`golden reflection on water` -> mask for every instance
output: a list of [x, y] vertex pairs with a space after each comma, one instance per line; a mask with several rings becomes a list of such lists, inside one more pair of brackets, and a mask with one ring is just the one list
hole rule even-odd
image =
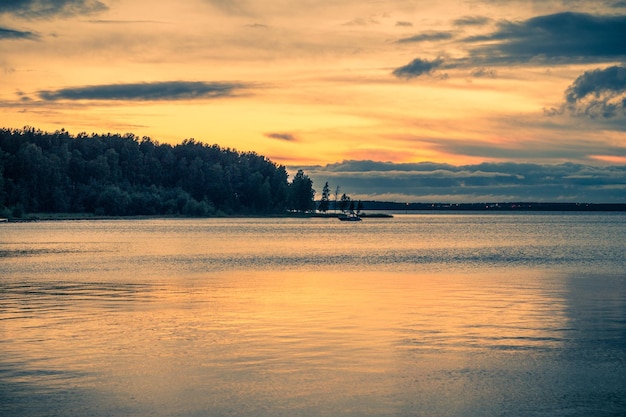
[[49, 282], [6, 286], [1, 317], [3, 363], [19, 364], [21, 371], [11, 381], [65, 389], [91, 389], [105, 396], [108, 406], [130, 407], [131, 412], [164, 415], [204, 413], [214, 415], [401, 415], [415, 409], [431, 409], [439, 415], [458, 415], [477, 401], [505, 401], [511, 376], [533, 371], [543, 353], [560, 349], [568, 324], [562, 282], [536, 271], [515, 271], [480, 274], [429, 274], [381, 272], [241, 271], [234, 272], [183, 276], [158, 283], [120, 284]]
[[406, 216], [351, 225], [324, 219], [237, 219], [56, 222], [4, 224], [0, 245], [0, 416], [274, 416], [405, 416], [596, 415], [622, 415], [626, 407], [622, 394], [626, 385], [624, 321], [626, 298], [623, 216], [541, 215], [483, 216]]

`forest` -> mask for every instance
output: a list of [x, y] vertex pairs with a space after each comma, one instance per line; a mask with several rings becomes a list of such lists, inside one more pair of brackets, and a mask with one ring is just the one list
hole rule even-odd
[[313, 183], [304, 172], [298, 171], [291, 181], [285, 167], [253, 152], [241, 152], [188, 139], [177, 145], [161, 144], [147, 137], [138, 137], [132, 134], [94, 134], [80, 133], [74, 136], [64, 130], [49, 133], [30, 127], [19, 129], [0, 129], [0, 218], [21, 217], [28, 213], [76, 213], [109, 216], [163, 215], [183, 216], [256, 215], [283, 214], [290, 211], [305, 212], [315, 208]]

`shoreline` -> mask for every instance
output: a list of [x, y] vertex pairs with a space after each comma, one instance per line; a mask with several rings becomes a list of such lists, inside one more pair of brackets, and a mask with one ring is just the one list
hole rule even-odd
[[[232, 218], [324, 218], [335, 219], [339, 217], [341, 213], [296, 213], [274, 214], [255, 214], [247, 215], [243, 214], [199, 217], [172, 215], [146, 215], [124, 216], [115, 216], [95, 215], [88, 213], [32, 213], [22, 217], [4, 218], [0, 218], [0, 223], [23, 223], [47, 221], [74, 221], [97, 220], [101, 221], [110, 220], [139, 220], [162, 219], [201, 219]], [[360, 217], [367, 218], [392, 218], [394, 215], [387, 213], [363, 213]]]
[[[271, 218], [338, 219], [342, 213], [295, 213], [273, 214], [249, 214], [221, 215], [201, 217], [174, 215], [150, 215], [116, 216], [97, 215], [89, 213], [33, 213], [18, 217], [0, 218], [0, 223], [25, 223], [51, 221], [77, 221], [96, 220], [100, 221], [113, 220], [139, 220], [162, 219], [229, 219], [246, 218], [255, 219]], [[372, 210], [358, 214], [364, 219], [385, 219], [392, 218], [396, 215], [437, 213], [458, 214], [484, 214], [549, 213], [626, 213], [626, 204], [616, 204], [607, 209], [605, 205], [596, 204], [601, 207], [582, 206], [578, 209], [566, 208], [548, 208], [544, 207], [522, 208], [513, 209], [500, 207], [473, 208], [437, 207], [410, 209]]]

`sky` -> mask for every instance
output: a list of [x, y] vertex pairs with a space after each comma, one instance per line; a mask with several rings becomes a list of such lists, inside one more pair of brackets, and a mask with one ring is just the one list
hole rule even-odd
[[71, 133], [131, 133], [163, 143], [177, 144], [188, 138], [241, 151], [255, 151], [294, 172], [301, 168], [312, 178], [319, 197], [324, 182], [355, 199], [418, 202], [546, 201], [589, 202], [626, 202], [626, 0], [199, 0], [0, 0], [0, 127], [13, 128], [31, 126], [46, 131], [65, 129]]

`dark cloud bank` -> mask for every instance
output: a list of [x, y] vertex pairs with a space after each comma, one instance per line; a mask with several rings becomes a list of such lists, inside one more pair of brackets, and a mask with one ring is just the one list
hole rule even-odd
[[[484, 67], [515, 64], [542, 63], [553, 65], [579, 63], [607, 63], [626, 60], [626, 15], [595, 15], [583, 13], [565, 12], [535, 17], [522, 21], [499, 21], [491, 33], [468, 37], [454, 36], [453, 32], [426, 32], [398, 40], [397, 43], [415, 43], [440, 40], [454, 40], [468, 47], [468, 56], [462, 59], [450, 60], [417, 58], [410, 63], [394, 70], [393, 75], [400, 78], [412, 78], [430, 74], [439, 67], [453, 68], [458, 67]], [[489, 19], [477, 17], [459, 19], [455, 23], [458, 27], [487, 24]]]
[[341, 163], [303, 168], [314, 182], [316, 188], [321, 189], [327, 180], [332, 189], [339, 184], [341, 191], [359, 198], [385, 201], [424, 202], [428, 203], [497, 202], [527, 201], [550, 202], [626, 203], [626, 166], [594, 166], [569, 163], [554, 165], [507, 163], [485, 163], [474, 165], [456, 166], [447, 164], [429, 163], [399, 164], [369, 161], [345, 161]]
[[487, 43], [483, 46], [477, 46], [472, 51], [473, 58], [509, 62], [526, 62], [539, 59], [554, 63], [563, 62], [600, 62], [610, 59], [626, 57], [626, 16], [614, 16], [594, 15], [582, 13], [565, 12], [549, 15], [536, 17], [520, 22], [503, 21], [499, 23], [496, 30], [490, 34], [465, 38], [463, 42], [470, 44]]
[[239, 90], [250, 87], [240, 83], [171, 81], [171, 82], [137, 83], [88, 86], [66, 88], [57, 90], [41, 91], [38, 94], [40, 98], [47, 101], [66, 100], [82, 100], [145, 101], [175, 100], [224, 97], [233, 95]]

